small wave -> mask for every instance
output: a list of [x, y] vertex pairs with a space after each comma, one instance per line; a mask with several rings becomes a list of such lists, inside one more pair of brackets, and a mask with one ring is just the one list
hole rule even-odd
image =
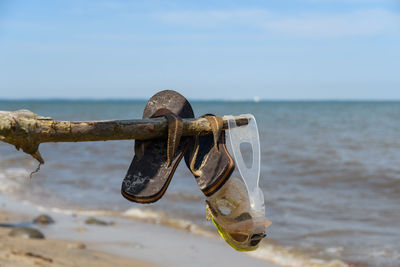
[[297, 267], [303, 266], [306, 267], [348, 267], [349, 265], [344, 262], [340, 260], [335, 259], [331, 260], [324, 260], [320, 259], [312, 258], [304, 254], [293, 249], [288, 248], [275, 244], [269, 244], [265, 241], [257, 250], [249, 253], [253, 257], [284, 266]]
[[166, 214], [162, 212], [156, 212], [156, 211], [137, 208], [132, 208], [122, 213], [123, 216], [141, 220], [147, 222], [165, 225], [171, 227], [187, 231], [200, 235], [208, 237], [216, 237], [211, 232], [202, 228], [191, 221], [177, 218], [172, 218]]
[[68, 215], [79, 214], [79, 215], [98, 216], [118, 216], [119, 214], [119, 212], [112, 211], [108, 210], [89, 210], [69, 209], [63, 209], [52, 207], [54, 208], [47, 208], [42, 206], [38, 206], [38, 210], [43, 211], [50, 211], [56, 213]]
[[[307, 255], [298, 251], [265, 241], [256, 251], [249, 252], [248, 255], [270, 263], [274, 263], [278, 265], [296, 267], [300, 266], [311, 267], [346, 267], [349, 265], [344, 262], [339, 260], [325, 260], [308, 257]], [[162, 212], [137, 208], [132, 208], [122, 213], [125, 216], [151, 223], [161, 224], [183, 230], [206, 237], [213, 238], [218, 238], [218, 235], [214, 232], [205, 229], [188, 220], [172, 218]]]
[[26, 179], [26, 177], [29, 177], [29, 173], [28, 170], [21, 168], [9, 168], [7, 169], [3, 169], [0, 173], [0, 192], [8, 194], [12, 194], [18, 190]]

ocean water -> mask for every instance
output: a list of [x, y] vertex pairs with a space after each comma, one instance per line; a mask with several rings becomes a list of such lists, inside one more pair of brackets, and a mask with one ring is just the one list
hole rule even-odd
[[[400, 266], [400, 102], [215, 102], [195, 102], [191, 104], [197, 117], [208, 112], [220, 115], [251, 113], [256, 117], [260, 133], [261, 149], [261, 186], [265, 196], [267, 217], [274, 223], [266, 230], [268, 236], [257, 255], [265, 253], [265, 257], [274, 257], [271, 247], [293, 261], [275, 260], [288, 265], [296, 265], [296, 258], [309, 258], [313, 263], [339, 260], [357, 266]], [[66, 209], [104, 210], [119, 213], [141, 210], [150, 214], [161, 214], [165, 217], [190, 221], [198, 227], [215, 231], [210, 222], [205, 219], [205, 199], [183, 161], [179, 166], [164, 197], [155, 204], [142, 205], [129, 202], [120, 195], [121, 183], [133, 156], [133, 141], [109, 141], [103, 142], [69, 143], [46, 143], [40, 145], [40, 152], [47, 163], [29, 180], [29, 173], [37, 168], [36, 162], [7, 143], [0, 143], [0, 193], [51, 208]], [[0, 101], [0, 110], [28, 109], [38, 114], [60, 120], [92, 120], [140, 118], [146, 101]]]

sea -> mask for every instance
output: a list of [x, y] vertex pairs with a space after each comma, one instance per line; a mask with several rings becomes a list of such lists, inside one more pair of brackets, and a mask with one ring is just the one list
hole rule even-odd
[[[256, 255], [286, 266], [301, 266], [337, 262], [343, 262], [353, 266], [400, 266], [400, 102], [341, 101], [191, 101], [196, 117], [209, 112], [218, 115], [228, 115], [253, 114], [257, 120], [261, 146], [261, 167], [260, 186], [264, 192], [267, 218], [273, 223], [267, 229], [267, 235]], [[44, 143], [39, 146], [45, 163], [36, 174], [30, 175], [37, 167], [37, 162], [11, 145], [0, 142], [0, 193], [16, 199], [57, 210], [86, 210], [125, 215], [140, 213], [142, 217], [161, 217], [160, 223], [170, 220], [186, 222], [182, 227], [187, 229], [187, 222], [199, 229], [216, 233], [214, 226], [206, 220], [205, 199], [184, 162], [181, 162], [164, 197], [156, 203], [144, 205], [129, 202], [120, 195], [121, 184], [134, 155], [134, 140], [69, 143]], [[141, 118], [146, 100], [1, 100], [0, 110], [28, 109], [38, 114], [58, 120], [86, 121], [91, 120], [134, 119]]]

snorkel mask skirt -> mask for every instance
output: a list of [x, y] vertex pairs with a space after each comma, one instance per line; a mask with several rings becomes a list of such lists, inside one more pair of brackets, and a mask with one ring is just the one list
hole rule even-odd
[[[227, 133], [229, 148], [234, 157], [235, 162], [241, 177], [230, 177], [228, 181], [216, 192], [206, 200], [206, 206], [207, 212], [221, 236], [230, 246], [239, 251], [251, 251], [257, 249], [260, 242], [265, 236], [265, 228], [272, 224], [265, 217], [265, 209], [263, 193], [259, 187], [260, 167], [260, 145], [257, 125], [254, 116], [250, 114], [242, 115], [248, 120], [248, 124], [243, 126], [237, 126], [233, 116], [224, 116], [224, 119], [228, 120], [229, 129]], [[250, 143], [252, 150], [252, 163], [250, 167], [246, 166], [239, 146], [243, 143]]]

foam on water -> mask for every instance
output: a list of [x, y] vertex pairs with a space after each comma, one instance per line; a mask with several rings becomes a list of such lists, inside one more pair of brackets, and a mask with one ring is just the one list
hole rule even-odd
[[11, 194], [16, 191], [22, 186], [23, 182], [23, 177], [25, 177], [29, 174], [27, 170], [22, 168], [7, 168], [9, 169], [4, 169], [0, 171], [0, 191], [7, 194]]

